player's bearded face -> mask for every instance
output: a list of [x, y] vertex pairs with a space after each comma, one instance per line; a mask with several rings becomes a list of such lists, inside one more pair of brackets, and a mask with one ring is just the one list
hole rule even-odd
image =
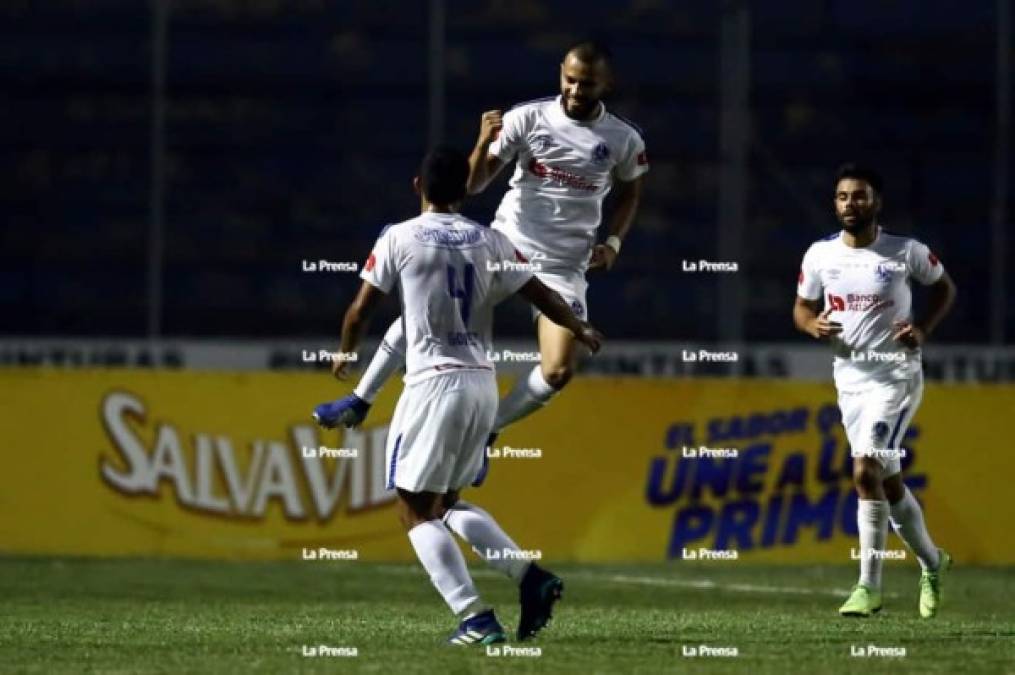
[[560, 77], [561, 92], [565, 113], [570, 117], [577, 119], [584, 119], [596, 112], [600, 99], [606, 92], [609, 77], [608, 66], [602, 61], [588, 65], [569, 54], [562, 63]]
[[871, 186], [864, 181], [853, 179], [842, 179], [836, 187], [835, 200], [836, 215], [842, 226], [848, 232], [859, 232], [869, 227], [876, 217], [880, 204]]

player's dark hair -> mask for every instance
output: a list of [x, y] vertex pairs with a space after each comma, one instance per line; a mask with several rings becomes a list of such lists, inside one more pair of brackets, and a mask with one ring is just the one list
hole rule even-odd
[[596, 40], [587, 40], [574, 45], [565, 54], [572, 54], [580, 61], [587, 64], [594, 64], [600, 61], [605, 62], [608, 66], [612, 65], [613, 55], [609, 47], [605, 44]]
[[462, 200], [466, 194], [466, 185], [470, 170], [468, 161], [462, 152], [450, 146], [440, 145], [431, 150], [423, 159], [419, 172], [422, 192], [429, 202], [443, 206], [449, 205]]
[[868, 166], [852, 162], [847, 162], [840, 166], [836, 173], [836, 185], [843, 179], [852, 179], [861, 180], [869, 184], [873, 190], [876, 196], [881, 196], [883, 189], [883, 180], [881, 175], [875, 170]]

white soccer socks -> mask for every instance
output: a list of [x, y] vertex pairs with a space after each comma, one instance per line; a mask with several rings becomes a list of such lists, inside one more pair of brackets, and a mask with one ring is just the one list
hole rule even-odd
[[390, 325], [375, 354], [354, 390], [355, 395], [368, 403], [372, 403], [385, 383], [405, 362], [406, 341], [402, 325], [401, 316]]
[[420, 562], [428, 573], [433, 584], [454, 613], [460, 617], [465, 618], [489, 609], [480, 599], [478, 592], [467, 570], [463, 555], [446, 527], [438, 520], [430, 520], [414, 526], [407, 534]]
[[474, 552], [491, 566], [520, 584], [529, 563], [524, 557], [516, 543], [509, 537], [490, 514], [478, 506], [459, 500], [453, 508], [447, 510], [443, 519], [449, 529], [471, 545]]
[[890, 521], [895, 532], [906, 544], [916, 557], [922, 569], [932, 571], [938, 568], [939, 562], [939, 552], [932, 540], [927, 530], [920, 505], [909, 489], [904, 486], [904, 496], [900, 501], [890, 506]]
[[875, 590], [880, 590], [882, 582], [883, 557], [886, 543], [889, 515], [889, 505], [887, 501], [859, 499], [858, 503], [857, 520], [858, 524], [860, 551], [860, 583]]
[[547, 404], [558, 391], [547, 382], [542, 374], [540, 365], [536, 365], [526, 377], [520, 378], [510, 392], [500, 401], [493, 430], [498, 431], [507, 425], [527, 416]]

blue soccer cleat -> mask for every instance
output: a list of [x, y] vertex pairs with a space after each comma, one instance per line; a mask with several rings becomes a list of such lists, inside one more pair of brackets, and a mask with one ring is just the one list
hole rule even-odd
[[338, 400], [318, 405], [314, 410], [312, 416], [319, 425], [326, 428], [334, 428], [341, 424], [347, 427], [358, 426], [364, 421], [369, 411], [371, 404], [355, 395], [351, 394]]
[[517, 634], [518, 640], [522, 641], [534, 636], [547, 625], [552, 615], [552, 609], [554, 604], [561, 599], [564, 585], [560, 578], [541, 568], [534, 563], [530, 563], [521, 583], [519, 591], [521, 610]]
[[489, 471], [489, 451], [496, 439], [499, 432], [491, 432], [483, 449], [482, 465], [476, 476], [471, 483], [471, 487], [478, 487], [483, 484]]
[[448, 638], [448, 645], [465, 646], [474, 644], [487, 645], [495, 643], [506, 642], [506, 635], [503, 628], [495, 616], [493, 610], [488, 610], [462, 621], [454, 634]]

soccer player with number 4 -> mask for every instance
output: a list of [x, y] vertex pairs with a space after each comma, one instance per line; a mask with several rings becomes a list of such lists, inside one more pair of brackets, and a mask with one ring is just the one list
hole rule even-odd
[[[601, 99], [612, 86], [610, 54], [602, 45], [585, 42], [567, 51], [560, 68], [560, 96], [519, 104], [502, 116], [499, 110], [482, 114], [479, 138], [469, 160], [468, 192], [474, 194], [483, 190], [506, 163], [516, 160], [515, 170], [491, 227], [503, 233], [531, 264], [537, 278], [563, 296], [577, 316], [587, 318], [585, 271], [609, 271], [621, 251], [621, 243], [632, 225], [640, 200], [642, 177], [649, 169], [641, 133], [633, 124], [607, 111]], [[541, 360], [499, 403], [493, 432], [534, 412], [556, 395], [571, 380], [580, 351], [574, 333], [534, 311]], [[402, 365], [406, 341], [400, 320], [393, 322], [353, 394], [319, 408], [319, 419], [328, 426], [361, 424], [383, 383]], [[612, 188], [616, 195], [615, 207], [605, 243], [594, 244], [601, 221], [603, 201]], [[481, 483], [486, 471], [486, 463], [473, 484]]]
[[[354, 353], [365, 330], [367, 320], [381, 298], [398, 287], [407, 342], [405, 387], [395, 408], [386, 443], [385, 469], [388, 488], [397, 490], [399, 514], [418, 559], [461, 624], [448, 641], [453, 645], [490, 644], [507, 638], [491, 607], [482, 601], [451, 532], [457, 534], [493, 567], [518, 583], [521, 609], [517, 639], [529, 639], [545, 626], [564, 588], [561, 579], [530, 561], [487, 511], [459, 499], [459, 491], [473, 480], [481, 466], [497, 406], [497, 385], [491, 360], [493, 307], [515, 293], [529, 301], [556, 325], [566, 329], [593, 352], [598, 350], [603, 336], [573, 313], [568, 304], [524, 267], [508, 267], [502, 263], [519, 260], [519, 254], [503, 233], [481, 226], [457, 213], [457, 207], [465, 195], [469, 168], [465, 155], [450, 148], [439, 148], [428, 154], [414, 183], [421, 197], [422, 214], [384, 229], [361, 273], [362, 285], [343, 319], [341, 352]], [[341, 379], [345, 374], [347, 362], [335, 360], [332, 372]]]
[[[942, 576], [952, 562], [948, 554], [934, 544], [926, 528], [921, 507], [901, 479], [901, 445], [924, 391], [920, 347], [951, 308], [956, 292], [954, 284], [936, 256], [918, 240], [885, 232], [877, 221], [882, 203], [882, 178], [873, 170], [848, 163], [839, 169], [834, 196], [835, 211], [843, 230], [811, 245], [803, 258], [793, 316], [797, 330], [830, 343], [834, 354], [834, 376], [843, 423], [854, 459], [853, 474], [858, 500], [860, 579], [839, 611], [842, 616], [868, 617], [882, 609], [881, 581], [888, 522], [915, 555], [921, 567], [919, 613], [923, 618], [935, 617], [940, 604]], [[929, 287], [929, 306], [920, 321], [912, 318], [912, 280]]]

